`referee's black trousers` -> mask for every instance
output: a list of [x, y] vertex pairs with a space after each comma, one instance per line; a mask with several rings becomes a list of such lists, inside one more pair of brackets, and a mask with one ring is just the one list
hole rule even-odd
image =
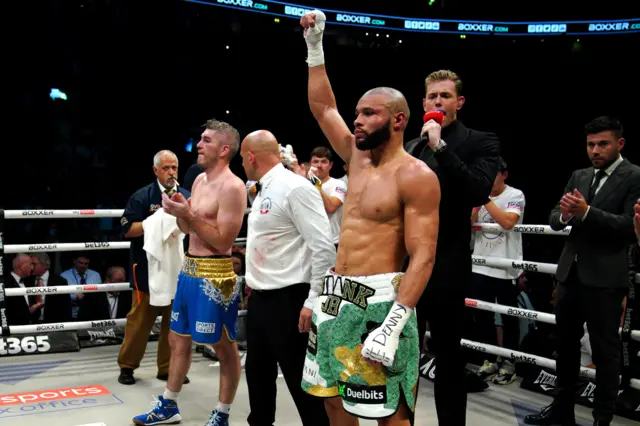
[[249, 394], [250, 414], [247, 420], [250, 426], [272, 426], [275, 422], [278, 371], [279, 365], [290, 393], [298, 411], [303, 426], [329, 426], [329, 420], [325, 410], [323, 399], [311, 396], [302, 390], [301, 384], [308, 340], [308, 333], [299, 333], [298, 328], [300, 312], [309, 292], [310, 284], [296, 284], [279, 290], [263, 291], [252, 291], [248, 305], [247, 332], [247, 355], [245, 369]]
[[[438, 260], [426, 289], [417, 305], [417, 315], [419, 336], [423, 337], [429, 323], [430, 336], [428, 343], [429, 350], [434, 353], [436, 360], [436, 370], [434, 382], [434, 396], [439, 426], [464, 426], [466, 421], [467, 391], [465, 369], [465, 362], [461, 345], [465, 323], [465, 298], [470, 287], [471, 271], [471, 260], [468, 251], [463, 255], [454, 255], [447, 253]], [[423, 349], [422, 340], [419, 348]]]

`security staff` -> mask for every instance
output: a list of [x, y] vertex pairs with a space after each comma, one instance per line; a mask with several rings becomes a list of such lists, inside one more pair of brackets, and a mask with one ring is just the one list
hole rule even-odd
[[437, 109], [446, 112], [442, 126], [432, 120], [425, 123], [420, 137], [406, 143], [405, 150], [425, 162], [438, 176], [441, 188], [440, 219], [435, 265], [428, 285], [417, 306], [418, 324], [420, 336], [424, 336], [428, 321], [431, 334], [430, 347], [436, 355], [437, 371], [434, 385], [435, 401], [440, 426], [464, 425], [466, 417], [466, 388], [465, 365], [461, 344], [464, 329], [465, 307], [465, 298], [468, 294], [471, 278], [471, 255], [469, 247], [471, 232], [469, 221], [470, 212], [473, 208], [487, 203], [497, 173], [500, 156], [499, 141], [495, 134], [476, 131], [468, 128], [457, 119], [457, 113], [463, 106], [465, 99], [461, 94], [462, 82], [456, 73], [446, 70], [432, 72], [426, 79], [426, 96], [423, 102], [425, 113]]
[[[144, 249], [143, 221], [162, 207], [162, 193], [172, 196], [178, 190], [187, 200], [190, 196], [190, 192], [178, 186], [177, 180], [178, 170], [178, 160], [175, 154], [167, 150], [162, 150], [155, 155], [153, 170], [157, 178], [154, 182], [136, 191], [129, 200], [121, 220], [122, 231], [125, 237], [131, 240], [130, 259], [130, 280], [132, 289], [136, 292], [132, 299], [132, 307], [127, 317], [125, 336], [117, 361], [121, 370], [118, 380], [121, 384], [131, 385], [136, 382], [132, 372], [138, 368], [144, 355], [151, 330], [158, 316], [162, 314], [162, 320], [157, 362], [158, 370], [157, 379], [167, 381], [170, 362], [170, 349], [168, 339], [171, 311], [172, 305], [158, 307], [150, 305], [147, 255]], [[185, 377], [185, 384], [190, 381]]]

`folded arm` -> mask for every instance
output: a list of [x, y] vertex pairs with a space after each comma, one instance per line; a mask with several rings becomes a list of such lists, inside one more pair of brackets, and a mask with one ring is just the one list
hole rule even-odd
[[422, 163], [418, 163], [400, 177], [398, 182], [401, 196], [404, 202], [404, 227], [405, 243], [410, 261], [402, 282], [396, 301], [410, 309], [415, 307], [428, 283], [434, 266], [438, 234], [439, 220], [440, 188], [439, 181], [435, 174]]
[[483, 140], [474, 142], [480, 147], [471, 157], [472, 159], [468, 162], [464, 163], [453, 150], [447, 148], [440, 152], [434, 154], [439, 166], [439, 172], [455, 181], [459, 187], [464, 189], [471, 196], [470, 200], [474, 206], [484, 205], [489, 197], [498, 169], [500, 154], [500, 149], [498, 137], [492, 134], [487, 134]]
[[240, 179], [228, 181], [216, 194], [209, 194], [203, 193], [198, 196], [215, 196], [218, 200], [218, 210], [217, 217], [213, 219], [204, 218], [199, 214], [189, 209], [189, 214], [183, 218], [178, 223], [182, 231], [185, 225], [189, 232], [193, 232], [208, 245], [221, 252], [230, 251], [240, 231], [242, 225], [246, 203], [246, 189], [244, 183]]

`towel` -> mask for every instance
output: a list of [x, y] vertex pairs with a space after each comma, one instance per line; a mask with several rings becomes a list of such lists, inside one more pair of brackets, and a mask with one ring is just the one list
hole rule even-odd
[[143, 248], [147, 253], [150, 301], [150, 306], [167, 306], [171, 304], [176, 292], [178, 276], [181, 269], [184, 253], [183, 241], [186, 235], [178, 228], [177, 219], [173, 216], [165, 213], [163, 209], [159, 209], [152, 215], [143, 221], [144, 239]]

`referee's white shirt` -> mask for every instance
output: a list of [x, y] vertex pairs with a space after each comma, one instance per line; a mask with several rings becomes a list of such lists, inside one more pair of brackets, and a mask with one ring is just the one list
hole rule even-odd
[[327, 271], [334, 263], [336, 256], [336, 250], [331, 238], [331, 227], [319, 191], [306, 179], [284, 168], [282, 164], [278, 164], [259, 180], [261, 188], [252, 205], [248, 218], [246, 254], [246, 282], [249, 287], [256, 290], [273, 290], [299, 283], [310, 283], [311, 289], [304, 306], [312, 309], [314, 299], [322, 292], [324, 277]]

